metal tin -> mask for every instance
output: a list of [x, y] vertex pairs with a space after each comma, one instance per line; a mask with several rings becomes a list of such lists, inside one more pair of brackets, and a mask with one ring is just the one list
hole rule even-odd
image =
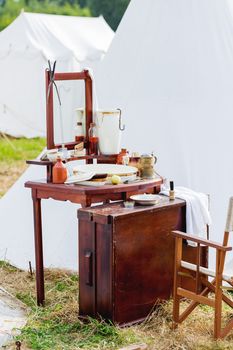
[[141, 177], [144, 178], [148, 179], [152, 179], [155, 177], [154, 166], [157, 160], [157, 158], [152, 155], [149, 155], [145, 154], [147, 155], [142, 155], [140, 159], [140, 165]]

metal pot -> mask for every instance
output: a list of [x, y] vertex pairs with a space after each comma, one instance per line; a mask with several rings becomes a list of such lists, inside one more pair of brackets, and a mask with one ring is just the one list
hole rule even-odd
[[146, 154], [141, 156], [139, 164], [140, 164], [140, 174], [142, 178], [151, 179], [153, 179], [155, 176], [154, 166], [157, 161], [157, 159], [153, 154], [151, 155]]

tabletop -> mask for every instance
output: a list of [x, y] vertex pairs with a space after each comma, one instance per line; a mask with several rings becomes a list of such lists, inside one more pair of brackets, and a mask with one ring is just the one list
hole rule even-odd
[[54, 190], [64, 192], [70, 192], [86, 194], [101, 193], [113, 193], [129, 191], [133, 191], [138, 189], [142, 189], [148, 186], [154, 186], [162, 184], [163, 180], [159, 177], [151, 180], [143, 180], [126, 184], [122, 184], [114, 185], [108, 184], [100, 186], [89, 186], [74, 184], [59, 184], [47, 183], [45, 179], [33, 181], [29, 181], [25, 183], [25, 188], [34, 188], [39, 189]]
[[31, 188], [33, 198], [37, 198], [44, 199], [52, 198], [56, 200], [61, 200], [65, 201], [68, 200], [74, 203], [80, 203], [84, 207], [91, 206], [92, 203], [96, 203], [103, 202], [110, 200], [123, 200], [127, 199], [131, 195], [137, 193], [142, 193], [147, 192], [154, 193], [158, 193], [163, 182], [162, 178], [156, 177], [155, 179], [149, 180], [142, 180], [135, 182], [127, 184], [110, 185], [95, 186], [97, 187], [72, 184], [59, 184], [47, 183], [45, 179], [36, 181], [29, 181], [25, 183], [25, 188]]

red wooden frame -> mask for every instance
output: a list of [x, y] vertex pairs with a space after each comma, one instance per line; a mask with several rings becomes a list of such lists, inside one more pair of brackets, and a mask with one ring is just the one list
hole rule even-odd
[[[81, 72], [55, 73], [54, 76], [51, 76], [51, 71], [47, 68], [45, 72], [46, 88], [46, 97], [47, 101], [46, 106], [46, 123], [47, 145], [47, 149], [59, 148], [63, 145], [59, 144], [55, 144], [54, 137], [54, 119], [53, 96], [53, 82], [59, 81], [72, 80], [85, 80], [85, 96], [86, 128], [86, 138], [84, 146], [86, 150], [86, 155], [81, 157], [73, 157], [72, 160], [81, 159], [86, 160], [86, 163], [93, 163], [93, 159], [97, 159], [98, 163], [106, 163], [115, 164], [117, 161], [117, 155], [89, 155], [89, 141], [88, 132], [90, 125], [93, 120], [93, 85], [92, 78], [88, 70], [84, 70]], [[41, 160], [35, 159], [37, 160], [27, 160], [27, 164], [30, 164], [46, 166], [47, 170], [47, 182], [50, 183], [52, 182], [52, 170], [54, 163], [50, 161]], [[74, 148], [77, 143], [74, 140], [73, 142], [65, 143], [65, 148], [66, 147], [70, 150], [74, 149]]]
[[[57, 73], [54, 74], [54, 81], [75, 80], [85, 80], [85, 101], [86, 123], [86, 144], [85, 146], [87, 150], [88, 155], [88, 131], [91, 123], [93, 119], [93, 85], [91, 76], [88, 70], [84, 70], [81, 72]], [[59, 144], [55, 144], [54, 137], [54, 119], [53, 96], [53, 85], [51, 82], [50, 72], [47, 68], [45, 73], [46, 77], [46, 96], [47, 100], [46, 107], [46, 118], [47, 128], [46, 126], [47, 134], [47, 149], [58, 148], [62, 146]], [[74, 142], [68, 142], [70, 143], [65, 143], [65, 147], [69, 149], [74, 149], [74, 146], [78, 143]], [[50, 89], [49, 96], [48, 94], [49, 88]]]

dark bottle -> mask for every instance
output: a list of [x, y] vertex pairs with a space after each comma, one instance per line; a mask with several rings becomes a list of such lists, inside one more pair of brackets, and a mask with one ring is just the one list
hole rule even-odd
[[99, 139], [97, 135], [96, 126], [96, 124], [95, 123], [91, 123], [90, 126], [88, 133], [89, 139], [89, 154], [92, 155], [98, 155], [98, 147]]

